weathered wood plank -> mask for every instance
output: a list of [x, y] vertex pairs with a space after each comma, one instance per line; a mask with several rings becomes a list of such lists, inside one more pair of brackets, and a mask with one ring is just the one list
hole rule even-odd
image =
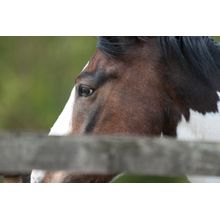
[[58, 170], [71, 170], [80, 173], [116, 173], [125, 171], [130, 173], [141, 174], [158, 175], [179, 176], [187, 174], [206, 175], [213, 175], [220, 176], [220, 143], [212, 143], [184, 142], [171, 139], [132, 137], [100, 136], [55, 137], [48, 137], [43, 135], [25, 134], [0, 134], [0, 173], [4, 173], [11, 172], [15, 173], [20, 172], [27, 172], [33, 169]]

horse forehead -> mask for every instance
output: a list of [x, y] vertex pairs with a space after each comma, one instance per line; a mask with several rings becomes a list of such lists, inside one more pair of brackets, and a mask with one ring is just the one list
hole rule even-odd
[[109, 71], [114, 68], [114, 70], [117, 66], [117, 62], [118, 63], [116, 60], [108, 58], [105, 54], [98, 49], [97, 49], [95, 53], [87, 64], [84, 68], [83, 71], [90, 72], [92, 73], [95, 72], [100, 69], [102, 70]]

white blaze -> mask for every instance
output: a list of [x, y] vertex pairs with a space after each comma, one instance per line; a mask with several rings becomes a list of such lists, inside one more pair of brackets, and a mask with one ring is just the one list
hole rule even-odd
[[72, 118], [73, 110], [75, 99], [75, 87], [74, 87], [68, 100], [62, 112], [54, 124], [50, 131], [49, 136], [63, 136], [67, 135], [71, 132], [72, 128]]
[[[49, 133], [49, 136], [64, 136], [70, 134], [71, 130], [72, 130], [72, 118], [74, 105], [75, 99], [75, 91], [76, 91], [75, 87], [74, 87], [68, 100], [63, 110], [51, 129]], [[41, 182], [44, 178], [46, 172], [41, 170], [33, 170], [31, 174], [31, 183], [36, 183]], [[83, 69], [82, 71], [84, 71], [89, 64], [89, 62], [87, 62], [87, 63]]]
[[[62, 112], [51, 129], [49, 135], [50, 136], [62, 136], [67, 135], [71, 132], [72, 128], [72, 116], [74, 104], [75, 96], [75, 87], [74, 87], [71, 93], [70, 97], [65, 106]], [[31, 173], [31, 183], [37, 183], [42, 182], [45, 176], [46, 172], [42, 170], [33, 170]]]
[[89, 64], [89, 61], [88, 61], [82, 70], [83, 71], [86, 69]]
[[[179, 140], [183, 140], [190, 141], [188, 140], [197, 141], [220, 141], [220, 100], [217, 105], [218, 105], [218, 112], [214, 113], [208, 113], [204, 114], [204, 115], [196, 111], [190, 110], [190, 118], [188, 123], [182, 115], [182, 121], [178, 124], [177, 129], [177, 137]], [[196, 176], [188, 176], [188, 179], [192, 182], [220, 182], [220, 177]], [[217, 93], [220, 99], [220, 92], [217, 92]]]
[[[72, 118], [73, 110], [75, 99], [75, 87], [74, 87], [71, 93], [70, 97], [65, 106], [62, 112], [53, 126], [50, 131], [49, 135], [52, 136], [63, 136], [67, 135], [71, 132], [72, 128]], [[82, 71], [84, 71], [87, 67], [89, 64], [89, 60], [86, 65], [84, 67]]]

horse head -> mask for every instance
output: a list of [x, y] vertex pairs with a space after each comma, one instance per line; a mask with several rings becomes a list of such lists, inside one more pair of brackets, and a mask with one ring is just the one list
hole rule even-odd
[[[186, 139], [190, 137], [194, 137], [189, 129], [191, 125], [190, 122], [197, 112], [198, 117], [205, 118], [205, 114], [213, 114], [218, 113], [219, 103], [218, 91], [220, 90], [219, 59], [219, 46], [214, 43], [211, 39], [199, 37], [100, 37], [98, 40], [97, 49], [95, 53], [76, 79], [75, 84], [70, 97], [63, 111], [54, 125], [51, 130], [50, 135], [104, 134], [136, 135], [153, 136], [170, 136]], [[33, 182], [102, 182], [109, 181], [115, 174], [103, 176], [97, 175], [75, 175], [69, 172], [49, 172], [38, 175], [33, 172], [32, 175]], [[220, 138], [216, 133], [214, 137]], [[209, 97], [205, 101], [204, 97]]]

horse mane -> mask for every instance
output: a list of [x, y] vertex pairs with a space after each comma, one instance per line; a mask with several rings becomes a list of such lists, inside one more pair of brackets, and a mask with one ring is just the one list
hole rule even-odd
[[[187, 72], [193, 73], [204, 79], [208, 79], [220, 71], [220, 45], [211, 38], [207, 37], [181, 36], [171, 36], [167, 37], [155, 37], [161, 52], [162, 57], [168, 66], [172, 69], [172, 61], [176, 61], [181, 68]], [[97, 47], [103, 52], [107, 55], [113, 58], [117, 58], [127, 52], [129, 48], [130, 48], [139, 42], [147, 43], [150, 37], [114, 37], [111, 36], [107, 37], [99, 37]]]

